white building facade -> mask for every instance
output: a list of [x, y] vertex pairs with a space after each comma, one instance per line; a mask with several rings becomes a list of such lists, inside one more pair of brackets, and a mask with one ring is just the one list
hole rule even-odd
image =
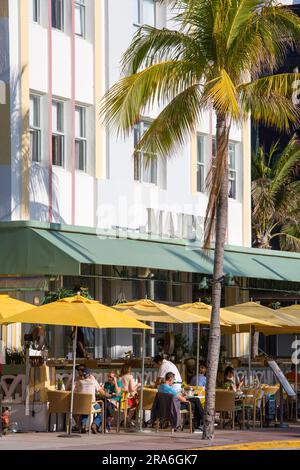
[[[102, 124], [99, 114], [101, 99], [107, 89], [119, 79], [121, 58], [139, 27], [145, 23], [158, 27], [173, 27], [172, 14], [163, 3], [151, 0], [0, 0], [0, 97], [1, 101], [0, 126], [1, 147], [0, 152], [0, 221], [30, 221], [76, 227], [91, 228], [124, 236], [129, 233], [137, 238], [151, 234], [163, 240], [202, 240], [204, 221], [208, 198], [205, 182], [215, 151], [215, 117], [212, 111], [204, 113], [197, 133], [174, 157], [166, 160], [153, 160], [150, 167], [144, 167], [142, 154], [138, 160], [133, 157], [135, 142], [159, 110], [155, 109], [143, 117], [127, 140], [116, 139]], [[240, 128], [233, 128], [230, 134], [230, 193], [227, 244], [241, 247], [251, 247], [251, 188], [250, 123]], [[98, 278], [94, 292], [95, 297], [108, 303], [115, 301], [123, 293], [128, 299], [143, 295], [142, 291], [130, 284], [114, 282], [107, 292], [106, 280]], [[131, 348], [134, 341], [133, 332], [112, 333], [108, 353], [114, 357]], [[171, 287], [166, 288], [164, 301], [192, 301], [192, 284], [187, 285], [174, 295]], [[96, 354], [102, 354], [106, 339], [101, 333], [96, 333]], [[7, 329], [8, 344], [14, 344], [20, 333]], [[95, 271], [100, 276], [112, 274], [105, 267]], [[22, 298], [32, 302], [34, 293], [25, 293]], [[57, 335], [56, 344], [60, 354], [61, 335]], [[121, 350], [113, 351], [113, 344], [121, 345]]]
[[[205, 181], [215, 149], [215, 119], [212, 112], [204, 113], [197, 135], [172, 158], [165, 161], [153, 161], [150, 168], [143, 168], [143, 161], [133, 161], [134, 142], [158, 110], [144, 117], [132, 136], [125, 141], [116, 138], [103, 128], [99, 115], [99, 106], [103, 92], [120, 78], [120, 60], [140, 25], [146, 23], [161, 27], [173, 27], [171, 15], [162, 4], [153, 0], [33, 0], [3, 0], [1, 24], [1, 43], [5, 44], [0, 77], [7, 87], [6, 113], [1, 115], [3, 133], [7, 131], [1, 153], [1, 197], [0, 220], [33, 220], [81, 226], [147, 232], [168, 237], [187, 238], [196, 236], [201, 239], [207, 200]], [[250, 247], [250, 131], [246, 126], [242, 129], [233, 129], [230, 136], [230, 169], [231, 181], [228, 244]]]

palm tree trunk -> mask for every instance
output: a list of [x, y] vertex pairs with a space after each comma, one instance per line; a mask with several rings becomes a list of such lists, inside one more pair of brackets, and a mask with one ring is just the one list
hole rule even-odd
[[[204, 418], [203, 439], [208, 440], [212, 439], [214, 435], [215, 402], [216, 390], [216, 383], [218, 370], [220, 346], [220, 311], [222, 287], [221, 281], [224, 274], [223, 270], [224, 266], [224, 247], [226, 239], [228, 220], [228, 200], [229, 178], [228, 155], [229, 126], [226, 122], [224, 118], [217, 116], [217, 126], [216, 133], [217, 146], [216, 173], [221, 170], [220, 189], [217, 201], [215, 228], [215, 244], [214, 265], [212, 291], [212, 311], [209, 338], [207, 364], [207, 373], [206, 396], [204, 414]], [[217, 182], [217, 177], [213, 179]]]

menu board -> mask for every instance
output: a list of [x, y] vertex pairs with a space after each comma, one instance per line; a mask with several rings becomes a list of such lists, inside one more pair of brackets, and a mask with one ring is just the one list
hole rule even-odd
[[279, 367], [277, 363], [273, 360], [269, 360], [268, 363], [269, 366], [272, 370], [280, 384], [289, 397], [296, 398], [296, 394], [295, 391]]

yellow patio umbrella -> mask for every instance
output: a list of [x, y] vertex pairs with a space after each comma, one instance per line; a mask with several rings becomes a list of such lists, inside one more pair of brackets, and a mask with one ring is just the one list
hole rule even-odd
[[31, 304], [18, 300], [13, 298], [8, 295], [0, 295], [0, 325], [5, 324], [8, 318], [16, 314], [30, 310], [37, 307], [35, 307]]
[[[27, 303], [13, 298], [8, 295], [0, 294], [0, 329], [4, 323], [6, 323], [7, 319], [13, 315], [33, 308], [33, 305]], [[0, 418], [0, 438], [2, 434], [2, 422]], [[1, 399], [2, 394], [0, 389], [0, 412], [2, 408]], [[1, 377], [1, 369], [0, 371], [0, 379]]]
[[283, 314], [284, 316], [286, 315], [300, 325], [300, 305], [298, 304], [294, 304], [289, 306], [281, 308], [276, 310], [276, 313], [281, 317]]
[[178, 307], [174, 307], [164, 304], [153, 301], [149, 299], [143, 299], [141, 300], [133, 301], [119, 304], [114, 306], [115, 309], [122, 311], [127, 311], [128, 315], [131, 315], [132, 317], [142, 321], [166, 323], [197, 323], [199, 320], [198, 316], [194, 313], [186, 312], [181, 311]]
[[[277, 315], [274, 310], [264, 306], [256, 302], [251, 301], [245, 303], [229, 306], [222, 309], [222, 318], [227, 318], [229, 322], [231, 315], [236, 315], [238, 320], [239, 316], [242, 323], [236, 323], [240, 332], [249, 332], [249, 380], [251, 375], [251, 328], [254, 327], [256, 331], [265, 332], [271, 329], [280, 332], [284, 326], [291, 326], [291, 321], [287, 318], [282, 318]], [[234, 319], [232, 316], [232, 322], [234, 325]]]
[[75, 327], [75, 333], [73, 339], [73, 370], [72, 379], [69, 434], [65, 436], [73, 436], [72, 431], [73, 402], [74, 394], [75, 373], [76, 359], [77, 327], [100, 328], [130, 328], [151, 329], [151, 328], [128, 315], [124, 312], [119, 312], [112, 308], [104, 305], [97, 301], [91, 300], [79, 295], [74, 296], [66, 298], [20, 313], [9, 318], [9, 323], [35, 323], [42, 324], [71, 326]]
[[[132, 317], [142, 321], [154, 322], [174, 324], [179, 323], [183, 324], [186, 323], [199, 323], [199, 317], [198, 315], [181, 310], [177, 307], [173, 307], [153, 301], [149, 299], [143, 299], [119, 304], [113, 307], [119, 310], [124, 311]], [[141, 392], [140, 403], [140, 432], [142, 429], [143, 396], [143, 395], [145, 364], [145, 331], [143, 331], [142, 362]]]
[[[227, 310], [227, 308], [220, 308], [220, 320], [221, 330], [223, 334], [233, 334], [247, 328], [247, 332], [251, 326], [251, 325], [256, 324], [267, 326], [274, 326], [274, 324], [261, 319], [259, 320], [253, 318], [245, 314], [241, 315], [235, 311]], [[210, 324], [212, 307], [211, 306], [199, 301], [194, 303], [181, 305], [179, 308], [183, 309], [187, 312], [195, 314], [199, 316], [200, 323], [205, 324]], [[197, 375], [196, 379], [198, 384], [199, 357], [200, 349], [200, 326], [198, 323], [197, 348]], [[245, 310], [249, 311], [247, 305]]]
[[[283, 330], [285, 334], [295, 334], [296, 348], [297, 346], [298, 335], [300, 332], [300, 304], [295, 304], [287, 307], [284, 307], [276, 310], [276, 312], [279, 316], [286, 315], [298, 325], [298, 327], [294, 327], [282, 328], [280, 331], [281, 335]], [[295, 364], [295, 390], [298, 390], [298, 362], [296, 359]], [[296, 420], [298, 420], [297, 412], [298, 408], [298, 396], [296, 393], [296, 403], [295, 407], [296, 411]], [[272, 333], [269, 330], [267, 333], [268, 334]], [[272, 334], [277, 334], [276, 332]]]
[[[197, 316], [198, 321], [197, 324], [197, 341], [196, 364], [196, 383], [198, 387], [199, 375], [199, 370], [200, 348], [200, 342], [201, 324], [205, 324], [209, 325], [211, 321], [211, 313], [212, 309], [211, 305], [206, 304], [199, 300], [198, 302], [188, 303], [179, 306], [177, 307], [187, 313], [191, 313]], [[220, 319], [221, 326], [227, 326], [230, 324], [223, 321], [225, 320]]]

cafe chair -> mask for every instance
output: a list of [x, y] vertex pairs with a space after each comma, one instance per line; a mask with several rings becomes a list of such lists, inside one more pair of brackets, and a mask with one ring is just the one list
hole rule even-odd
[[235, 394], [233, 391], [221, 389], [216, 389], [216, 398], [215, 411], [220, 413], [221, 421], [221, 425], [222, 423], [224, 428], [226, 424], [225, 421], [225, 417], [227, 413], [230, 416], [230, 420], [228, 421], [232, 423], [232, 430], [234, 430], [235, 424], [235, 410], [236, 412], [235, 405]]
[[187, 416], [189, 423], [189, 432], [192, 433], [193, 433], [193, 420], [192, 403], [188, 401], [187, 400], [188, 409], [183, 409], [185, 410], [180, 409], [181, 425], [181, 430], [182, 432], [184, 430], [185, 420]]
[[51, 418], [54, 413], [56, 416], [56, 431], [58, 428], [58, 415], [60, 414], [64, 415], [64, 419], [66, 420], [66, 416], [69, 412], [70, 408], [70, 391], [47, 390], [47, 397], [49, 405], [48, 406], [48, 431], [51, 432]]
[[88, 415], [88, 434], [90, 434], [91, 425], [93, 421], [93, 416], [100, 413], [102, 414], [101, 428], [103, 434], [105, 431], [105, 408], [103, 400], [97, 400], [96, 403], [100, 405], [100, 410], [94, 410], [93, 403], [94, 405], [93, 399], [93, 395], [86, 393], [75, 392], [74, 395], [73, 411], [73, 415]]
[[247, 394], [244, 400], [244, 408], [247, 418], [247, 428], [250, 428], [249, 421], [249, 415], [252, 416], [253, 428], [256, 428], [257, 415], [259, 415], [259, 420], [261, 429], [263, 426], [264, 400], [265, 393], [263, 389], [259, 388], [251, 388], [247, 390]]
[[171, 394], [158, 392], [155, 397], [151, 411], [151, 421], [155, 424], [156, 432], [158, 432], [162, 422], [170, 423], [171, 430], [172, 434], [176, 429], [181, 428], [181, 424], [180, 403], [176, 397]]
[[[143, 414], [146, 410], [151, 412], [154, 401], [157, 393], [157, 389], [145, 388], [143, 390], [143, 404], [142, 408], [143, 410]], [[139, 389], [138, 394], [138, 398], [137, 402], [136, 411], [137, 416], [139, 416], [140, 406], [141, 392]]]
[[117, 409], [117, 421], [116, 430], [119, 434], [120, 430], [121, 424], [121, 415], [123, 414], [124, 417], [123, 422], [125, 428], [126, 428], [127, 422], [127, 418], [129, 409], [128, 404], [128, 399], [129, 393], [123, 391], [122, 394], [120, 402], [118, 402]]

